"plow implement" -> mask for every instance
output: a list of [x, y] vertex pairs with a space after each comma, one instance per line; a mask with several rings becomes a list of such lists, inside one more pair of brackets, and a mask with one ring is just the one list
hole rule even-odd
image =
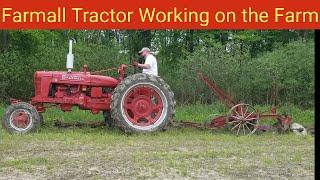
[[[232, 97], [206, 76], [199, 72], [198, 76], [213, 92], [220, 101], [225, 104], [228, 109], [229, 107], [229, 111], [226, 115], [221, 115], [212, 119], [210, 123], [199, 123], [184, 121], [175, 122], [173, 125], [183, 127], [188, 127], [204, 129], [212, 129], [210, 130], [220, 129], [228, 126], [231, 131], [238, 136], [239, 135], [250, 135], [256, 132], [262, 132], [274, 129], [281, 133], [288, 131], [292, 122], [292, 118], [287, 114], [278, 115], [276, 107], [274, 107], [267, 111], [261, 112], [253, 107], [252, 105], [244, 103], [236, 103], [232, 98]], [[260, 124], [260, 120], [264, 120], [276, 121], [272, 126], [268, 125]]]

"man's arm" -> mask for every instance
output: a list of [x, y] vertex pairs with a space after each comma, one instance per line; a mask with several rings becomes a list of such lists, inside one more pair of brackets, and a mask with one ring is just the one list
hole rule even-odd
[[138, 62], [138, 67], [145, 69], [150, 69], [152, 67], [148, 64], [139, 64]]
[[144, 69], [149, 69], [152, 67], [148, 64], [141, 64], [135, 61], [134, 60], [133, 65]]

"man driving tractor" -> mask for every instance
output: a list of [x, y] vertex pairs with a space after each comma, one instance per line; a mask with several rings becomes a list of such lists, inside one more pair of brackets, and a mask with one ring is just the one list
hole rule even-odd
[[143, 70], [142, 72], [146, 74], [149, 74], [157, 76], [158, 75], [157, 62], [156, 58], [154, 56], [151, 52], [149, 48], [148, 47], [144, 47], [137, 53], [141, 56], [145, 58], [145, 63], [143, 64], [138, 63], [137, 61], [133, 61], [133, 65], [137, 67], [143, 68]]

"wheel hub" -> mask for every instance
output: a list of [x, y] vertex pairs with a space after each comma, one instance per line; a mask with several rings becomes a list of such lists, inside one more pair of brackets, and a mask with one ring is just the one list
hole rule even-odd
[[13, 126], [12, 127], [16, 129], [27, 129], [31, 122], [31, 118], [30, 113], [26, 112], [28, 111], [22, 110], [15, 110], [17, 111], [13, 112], [10, 118], [10, 122], [11, 122]]
[[151, 112], [150, 111], [151, 109], [149, 108], [151, 104], [150, 103], [147, 99], [139, 99], [138, 101], [134, 103], [134, 111], [139, 115], [145, 115]]

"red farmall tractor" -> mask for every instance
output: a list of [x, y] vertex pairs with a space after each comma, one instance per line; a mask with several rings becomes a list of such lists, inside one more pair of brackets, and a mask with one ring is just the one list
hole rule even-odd
[[121, 128], [126, 132], [139, 133], [153, 132], [165, 129], [168, 124], [172, 121], [175, 111], [175, 106], [174, 95], [169, 86], [159, 77], [140, 73], [125, 77], [126, 65], [121, 65], [118, 69], [119, 77], [115, 78], [101, 75], [94, 75], [87, 71], [88, 67], [84, 64], [82, 72], [72, 72], [73, 65], [72, 40], [69, 41], [69, 52], [67, 56], [67, 67], [68, 71], [38, 71], [34, 73], [35, 96], [27, 103], [20, 100], [12, 99], [11, 104], [7, 109], [4, 115], [3, 122], [3, 127], [12, 133], [25, 133], [36, 129], [43, 121], [42, 113], [45, 112], [46, 108], [52, 105], [56, 105], [63, 111], [71, 111], [73, 106], [77, 106], [83, 110], [89, 110], [94, 114], [102, 112], [108, 125], [113, 124]]

